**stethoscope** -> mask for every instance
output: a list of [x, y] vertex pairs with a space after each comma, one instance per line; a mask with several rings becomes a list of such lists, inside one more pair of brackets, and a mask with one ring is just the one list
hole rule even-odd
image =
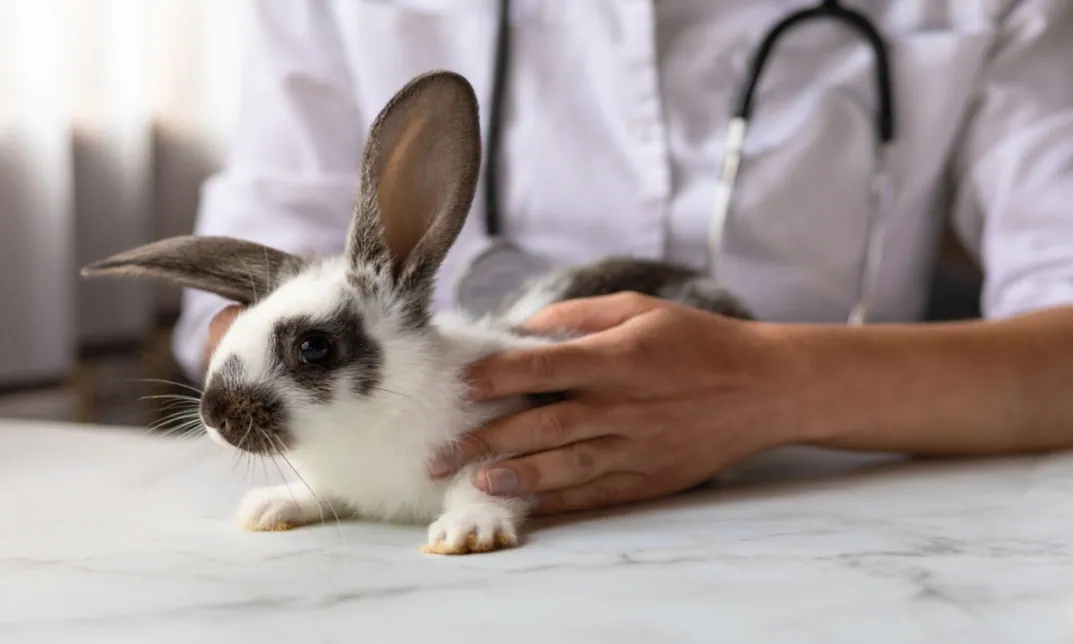
[[[885, 215], [888, 209], [890, 179], [886, 169], [886, 149], [894, 139], [895, 127], [892, 86], [886, 46], [877, 30], [865, 16], [844, 6], [837, 0], [822, 0], [818, 5], [795, 12], [776, 23], [763, 37], [749, 64], [747, 75], [738, 95], [729, 125], [717, 190], [717, 197], [709, 228], [707, 271], [717, 276], [725, 226], [742, 160], [743, 145], [754, 109], [753, 100], [765, 67], [779, 39], [794, 27], [814, 19], [833, 19], [850, 27], [867, 41], [873, 51], [877, 97], [875, 121], [875, 152], [870, 187], [871, 209], [866, 227], [866, 239], [857, 294], [847, 318], [847, 324], [857, 325], [865, 323], [873, 295], [885, 232]], [[465, 268], [456, 285], [456, 298], [467, 309], [488, 311], [504, 292], [509, 292], [530, 276], [542, 272], [550, 263], [501, 237], [498, 170], [504, 92], [510, 59], [510, 0], [500, 0], [484, 174], [485, 226], [488, 244]]]
[[487, 136], [483, 170], [484, 222], [487, 244], [474, 258], [465, 265], [455, 287], [456, 302], [465, 310], [476, 315], [491, 312], [500, 304], [506, 294], [513, 292], [532, 276], [543, 274], [552, 264], [541, 256], [526, 251], [502, 236], [499, 192], [499, 170], [504, 99], [511, 52], [510, 31], [510, 0], [500, 0], [499, 5]]

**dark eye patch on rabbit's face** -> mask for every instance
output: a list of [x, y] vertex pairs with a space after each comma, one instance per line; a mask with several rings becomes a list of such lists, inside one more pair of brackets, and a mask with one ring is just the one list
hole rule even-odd
[[382, 348], [366, 333], [361, 315], [350, 307], [343, 305], [324, 316], [296, 315], [277, 321], [273, 327], [271, 345], [272, 357], [281, 370], [282, 375], [320, 403], [330, 403], [336, 391], [337, 383], [342, 382], [358, 395], [367, 395], [377, 387], [380, 381], [383, 358]]

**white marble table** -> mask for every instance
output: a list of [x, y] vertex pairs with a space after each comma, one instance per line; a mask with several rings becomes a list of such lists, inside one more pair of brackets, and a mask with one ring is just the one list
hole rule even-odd
[[540, 524], [521, 549], [474, 557], [442, 558], [419, 553], [423, 528], [352, 523], [284, 533], [254, 534], [239, 531], [233, 520], [234, 505], [249, 484], [265, 482], [265, 470], [238, 465], [210, 442], [151, 438], [134, 430], [0, 422], [0, 642], [119, 642], [153, 643], [252, 642], [445, 643], [656, 642], [752, 643], [1073, 642], [1073, 455], [970, 462], [894, 462], [884, 459], [791, 450], [762, 459], [733, 488], [708, 489], [645, 507]]

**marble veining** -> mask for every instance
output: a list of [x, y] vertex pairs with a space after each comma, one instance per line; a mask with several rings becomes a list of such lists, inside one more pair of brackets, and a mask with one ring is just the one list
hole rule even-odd
[[236, 459], [208, 441], [152, 438], [134, 430], [0, 420], [0, 643], [31, 642], [469, 642], [686, 642], [845, 643], [922, 642], [1073, 642], [1073, 454], [954, 461], [908, 461], [898, 458], [795, 449], [772, 453], [746, 467], [732, 484], [704, 488], [661, 502], [535, 523], [519, 550], [449, 559], [419, 553], [424, 528], [353, 522], [280, 533], [253, 534], [239, 530], [234, 520], [235, 505], [249, 486], [279, 480], [285, 472], [270, 462]]

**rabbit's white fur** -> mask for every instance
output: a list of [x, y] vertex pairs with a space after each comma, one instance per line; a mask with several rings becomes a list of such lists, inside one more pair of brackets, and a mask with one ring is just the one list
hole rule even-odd
[[[241, 505], [240, 520], [254, 530], [278, 529], [345, 515], [397, 522], [430, 521], [430, 546], [437, 552], [473, 552], [513, 544], [527, 508], [522, 500], [488, 496], [474, 486], [475, 463], [445, 481], [432, 479], [427, 468], [434, 453], [451, 448], [463, 435], [491, 419], [529, 405], [524, 397], [477, 405], [468, 401], [463, 369], [481, 358], [510, 346], [533, 346], [542, 340], [514, 336], [491, 321], [465, 321], [449, 313], [429, 321], [428, 307], [437, 271], [463, 226], [476, 190], [482, 158], [477, 95], [466, 79], [455, 72], [432, 71], [412, 79], [392, 97], [370, 127], [359, 173], [359, 191], [342, 256], [308, 259], [238, 238], [184, 236], [151, 243], [86, 266], [83, 275], [149, 275], [218, 294], [246, 306], [213, 350], [198, 411], [215, 441], [254, 453], [283, 455], [301, 479], [295, 485], [254, 490]], [[324, 349], [317, 359], [302, 356], [313, 335]]]
[[[450, 312], [436, 316], [430, 329], [416, 334], [391, 302], [356, 294], [347, 277], [347, 264], [341, 257], [323, 260], [282, 284], [252, 308], [239, 315], [221, 341], [209, 365], [207, 379], [233, 354], [244, 362], [244, 381], [276, 388], [291, 415], [289, 427], [295, 441], [286, 456], [315, 496], [300, 483], [252, 491], [240, 508], [240, 522], [252, 530], [267, 530], [319, 521], [345, 515], [399, 522], [434, 522], [430, 527], [430, 545], [440, 541], [456, 546], [471, 533], [491, 538], [494, 533], [512, 542], [527, 509], [523, 500], [488, 496], [473, 486], [474, 465], [445, 481], [431, 479], [427, 463], [435, 451], [453, 446], [465, 433], [502, 414], [521, 408], [525, 403], [520, 398], [476, 406], [467, 402], [463, 371], [472, 362], [510, 346], [533, 346], [546, 341], [537, 338], [514, 336], [489, 324], [465, 320]], [[332, 403], [314, 402], [305, 391], [283, 385], [270, 369], [266, 348], [275, 323], [283, 317], [306, 314], [316, 317], [328, 315], [342, 301], [353, 302], [365, 323], [365, 331], [384, 350], [380, 384], [370, 395], [358, 397], [339, 381]], [[210, 425], [206, 429], [218, 443], [228, 445]]]
[[[446, 480], [433, 480], [428, 471], [429, 459], [492, 419], [531, 405], [523, 396], [478, 406], [468, 401], [463, 371], [477, 360], [507, 348], [541, 345], [552, 340], [512, 334], [508, 329], [566, 293], [578, 274], [556, 273], [530, 286], [512, 308], [496, 317], [472, 322], [447, 312], [428, 321], [427, 308], [437, 271], [465, 222], [479, 176], [481, 149], [477, 99], [469, 82], [454, 72], [422, 74], [398, 91], [371, 126], [360, 172], [360, 188], [343, 256], [308, 259], [235, 238], [184, 236], [151, 243], [86, 266], [82, 274], [151, 276], [212, 292], [247, 306], [219, 341], [208, 366], [199, 414], [210, 436], [219, 443], [256, 453], [279, 453], [297, 472], [300, 482], [251, 491], [239, 509], [241, 523], [254, 530], [273, 530], [347, 516], [398, 522], [430, 522], [428, 540], [432, 552], [473, 552], [513, 545], [528, 508], [522, 499], [489, 496], [474, 487], [475, 463]], [[596, 271], [622, 271], [594, 282], [594, 293], [641, 271], [660, 270], [666, 279], [683, 281], [682, 272], [622, 263], [592, 267]], [[317, 359], [305, 356], [310, 334], [330, 346]]]

